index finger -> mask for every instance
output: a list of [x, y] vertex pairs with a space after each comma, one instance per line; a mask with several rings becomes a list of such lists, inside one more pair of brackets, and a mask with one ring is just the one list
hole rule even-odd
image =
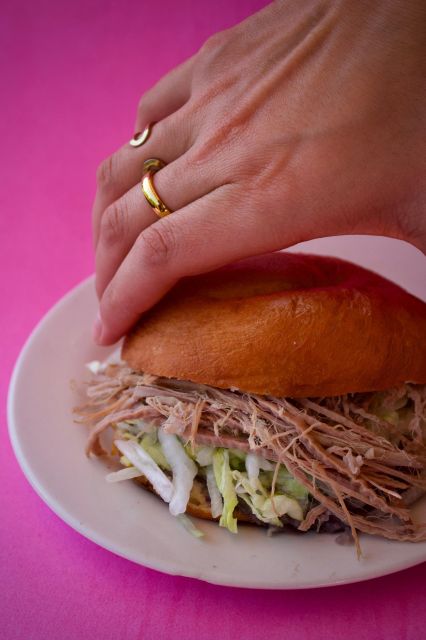
[[273, 230], [273, 226], [265, 225], [264, 218], [254, 207], [244, 206], [238, 208], [231, 206], [237, 194], [235, 185], [224, 185], [178, 211], [155, 223], [142, 232], [106, 289], [100, 301], [100, 322], [93, 337], [100, 345], [112, 344], [128, 332], [142, 314], [152, 306], [182, 277], [206, 272], [242, 258], [284, 248], [295, 241], [288, 224], [285, 228], [287, 241]]

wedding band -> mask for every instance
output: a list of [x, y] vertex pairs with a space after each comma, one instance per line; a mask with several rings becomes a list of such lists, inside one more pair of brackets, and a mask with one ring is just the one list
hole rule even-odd
[[133, 138], [128, 143], [133, 147], [139, 147], [143, 145], [147, 141], [150, 136], [153, 127], [155, 123], [153, 122], [148, 124], [142, 132], [135, 133]]
[[146, 159], [143, 165], [143, 176], [141, 182], [143, 192], [146, 199], [152, 208], [159, 217], [164, 217], [168, 215], [172, 212], [162, 200], [156, 191], [153, 182], [153, 175], [167, 164], [159, 159], [156, 158]]

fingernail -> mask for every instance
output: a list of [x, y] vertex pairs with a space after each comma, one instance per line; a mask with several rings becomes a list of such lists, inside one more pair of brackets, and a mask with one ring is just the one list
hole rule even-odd
[[99, 312], [98, 311], [93, 327], [93, 339], [95, 343], [100, 344], [102, 339], [103, 327], [101, 317]]

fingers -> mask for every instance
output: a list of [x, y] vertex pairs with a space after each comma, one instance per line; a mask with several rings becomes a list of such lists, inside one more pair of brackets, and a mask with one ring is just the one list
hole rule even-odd
[[97, 173], [97, 179], [98, 187], [93, 208], [93, 234], [95, 248], [98, 242], [102, 215], [108, 206], [125, 194], [130, 189], [139, 182], [142, 176], [144, 160], [150, 157], [158, 157], [169, 163], [184, 154], [190, 145], [192, 133], [187, 120], [183, 114], [175, 114], [154, 125], [150, 137], [144, 145], [134, 148], [127, 143], [120, 149], [101, 164]]
[[[96, 289], [100, 298], [120, 265], [132, 247], [139, 234], [150, 225], [159, 221], [158, 217], [147, 202], [139, 180], [136, 185], [120, 198], [109, 205], [103, 213], [100, 222], [99, 238], [96, 250]], [[180, 209], [215, 189], [220, 184], [215, 183], [212, 174], [203, 166], [196, 166], [193, 160], [193, 154], [189, 152], [165, 167], [154, 176], [155, 189], [166, 204], [176, 215], [180, 215]], [[219, 173], [216, 180], [222, 180]]]
[[194, 57], [187, 60], [164, 76], [155, 86], [144, 94], [141, 99], [138, 108], [135, 126], [135, 132], [142, 131], [148, 123], [162, 120], [179, 109], [186, 103], [190, 96], [191, 90], [192, 72], [194, 61]]
[[127, 143], [118, 151], [105, 160], [99, 167], [97, 174], [98, 186], [92, 213], [94, 246], [98, 244], [101, 217], [106, 208], [135, 185], [141, 178], [143, 161], [150, 157], [158, 157], [168, 163], [176, 159], [189, 148], [192, 133], [186, 114], [182, 108], [190, 97], [193, 62], [194, 58], [190, 58], [165, 76], [150, 90], [144, 94], [139, 104], [136, 122], [136, 132], [143, 130], [149, 123], [156, 122], [146, 143], [139, 147], [134, 148]]
[[156, 221], [158, 217], [146, 201], [139, 183], [121, 198], [107, 207], [102, 216], [99, 235], [99, 239], [96, 249], [96, 292], [100, 299], [106, 287], [114, 275], [121, 262], [130, 250], [135, 240], [144, 229]]
[[241, 194], [237, 194], [236, 185], [225, 185], [147, 228], [140, 235], [102, 296], [100, 307], [101, 324], [98, 324], [95, 339], [100, 344], [112, 344], [128, 331], [142, 313], [158, 301], [175, 283], [180, 277], [205, 272], [241, 258], [278, 249], [284, 246], [282, 237], [269, 225], [265, 225], [265, 220], [256, 207], [241, 206]]

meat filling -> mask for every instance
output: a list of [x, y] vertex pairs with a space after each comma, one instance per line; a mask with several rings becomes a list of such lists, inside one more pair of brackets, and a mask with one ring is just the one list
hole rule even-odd
[[407, 384], [398, 389], [379, 393], [352, 394], [328, 398], [278, 398], [216, 388], [204, 385], [136, 373], [124, 365], [110, 365], [95, 374], [87, 387], [88, 403], [77, 410], [78, 420], [92, 426], [87, 445], [87, 454], [102, 453], [99, 437], [107, 429], [128, 421], [141, 419], [194, 444], [253, 452], [270, 461], [284, 465], [294, 478], [307, 489], [311, 497], [310, 507], [298, 529], [320, 528], [323, 523], [340, 521], [350, 527], [356, 541], [358, 531], [379, 535], [389, 539], [415, 541], [426, 540], [426, 524], [415, 524], [408, 506], [426, 492], [426, 387]]

